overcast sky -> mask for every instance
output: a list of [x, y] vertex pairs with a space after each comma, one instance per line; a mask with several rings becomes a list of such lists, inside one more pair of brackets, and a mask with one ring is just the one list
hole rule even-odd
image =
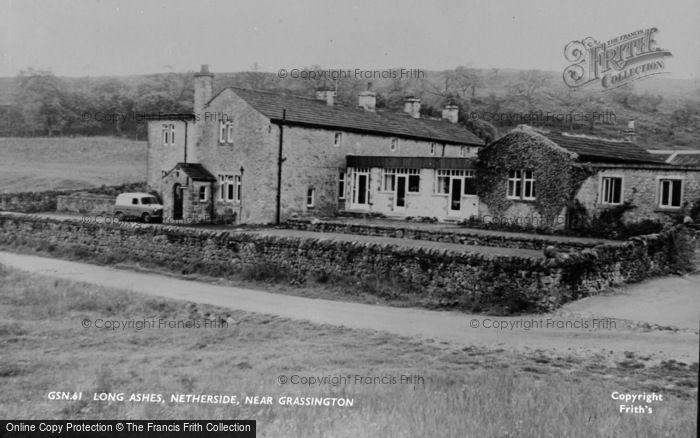
[[463, 65], [481, 68], [508, 68], [562, 70], [567, 64], [563, 56], [563, 47], [567, 42], [590, 36], [602, 41], [651, 26], [659, 28], [657, 44], [674, 53], [666, 68], [676, 76], [697, 78], [700, 67], [700, 0], [569, 1], [555, 0], [505, 1], [501, 0], [397, 1], [317, 0], [273, 1], [257, 0], [214, 1], [152, 0], [0, 0], [0, 76], [11, 76], [28, 67], [49, 68], [58, 75], [73, 76], [118, 75], [197, 70], [200, 64], [209, 63], [213, 72], [248, 70], [257, 62], [262, 70], [273, 72], [317, 64], [327, 68], [378, 68], [399, 67], [438, 70]]

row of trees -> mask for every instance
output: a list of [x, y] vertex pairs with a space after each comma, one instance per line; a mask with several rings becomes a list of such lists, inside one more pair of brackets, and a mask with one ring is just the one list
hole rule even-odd
[[[0, 107], [0, 135], [44, 136], [61, 135], [110, 135], [145, 138], [145, 124], [136, 117], [142, 114], [165, 112], [179, 113], [191, 111], [193, 98], [193, 73], [168, 73], [137, 77], [64, 79], [44, 70], [28, 69], [18, 74], [14, 86], [14, 104]], [[449, 102], [459, 106], [462, 124], [486, 140], [494, 138], [501, 132], [525, 121], [521, 119], [480, 117], [484, 114], [525, 114], [542, 110], [564, 114], [574, 112], [603, 113], [612, 109], [632, 114], [657, 115], [663, 99], [660, 95], [634, 93], [629, 85], [607, 93], [573, 91], [564, 86], [554, 73], [538, 71], [503, 72], [497, 69], [486, 71], [461, 66], [451, 70], [425, 73], [425, 77], [418, 79], [379, 79], [373, 85], [379, 109], [400, 110], [407, 94], [422, 98], [422, 113], [426, 116], [439, 117], [442, 106]], [[336, 89], [338, 104], [350, 106], [356, 105], [358, 93], [367, 87], [367, 81], [349, 78], [335, 79], [319, 75], [305, 79], [280, 79], [274, 74], [261, 72], [255, 64], [249, 72], [216, 75], [216, 89], [233, 86], [310, 96], [319, 88]], [[695, 130], [700, 116], [700, 104], [690, 100], [679, 104], [672, 114], [663, 114], [672, 130]], [[584, 122], [569, 121], [568, 127], [555, 120], [532, 120], [529, 124], [574, 130], [579, 129], [594, 133], [598, 130], [614, 131], [617, 126], [603, 126], [610, 123], [624, 126], [625, 120], [608, 121], [592, 118]], [[321, 66], [311, 66], [306, 71], [322, 71]]]

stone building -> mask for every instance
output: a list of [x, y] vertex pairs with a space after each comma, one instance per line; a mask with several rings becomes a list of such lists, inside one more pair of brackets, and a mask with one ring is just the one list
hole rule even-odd
[[[148, 188], [159, 192], [164, 201], [164, 219], [200, 222], [223, 218], [238, 223], [271, 223], [298, 216], [329, 216], [345, 210], [392, 215], [436, 216], [443, 220], [456, 211], [461, 218], [476, 212], [477, 204], [465, 184], [453, 182], [436, 191], [437, 174], [464, 175], [472, 173], [474, 159], [483, 141], [457, 123], [457, 106], [446, 106], [441, 120], [420, 117], [420, 99], [407, 98], [403, 113], [376, 109], [376, 93], [369, 88], [359, 94], [357, 107], [335, 105], [333, 91], [320, 89], [314, 99], [236, 88], [227, 88], [213, 96], [213, 76], [205, 65], [195, 77], [194, 114], [158, 115], [148, 121]], [[472, 209], [458, 207], [470, 202]], [[371, 161], [361, 161], [361, 157], [371, 157]]]
[[334, 91], [319, 90], [314, 99], [229, 87], [214, 95], [214, 76], [205, 65], [194, 79], [194, 113], [151, 116], [148, 126], [148, 189], [159, 192], [164, 202], [164, 219], [190, 222], [273, 223], [304, 216], [330, 216], [346, 211], [392, 217], [428, 217], [447, 222], [475, 218], [560, 227], [567, 225], [573, 204], [593, 215], [622, 204], [635, 206], [625, 213], [625, 220], [664, 219], [685, 213], [700, 196], [700, 166], [681, 160], [676, 165], [635, 145], [632, 128], [624, 140], [612, 140], [519, 127], [487, 146], [459, 123], [457, 106], [445, 106], [440, 120], [420, 117], [420, 99], [407, 97], [403, 111], [393, 112], [376, 108], [376, 93], [369, 88], [359, 94], [356, 107], [336, 105]]
[[623, 221], [634, 222], [644, 219], [665, 221], [687, 213], [696, 202], [700, 202], [700, 165], [682, 163], [676, 164], [667, 162], [657, 154], [653, 154], [634, 143], [633, 137], [617, 140], [549, 131], [525, 126], [520, 126], [484, 148], [479, 155], [480, 170], [493, 176], [481, 191], [481, 217], [519, 219], [526, 222], [564, 227], [570, 219], [571, 206], [575, 205], [591, 216], [599, 214], [603, 211], [624, 205], [630, 206], [624, 213]]

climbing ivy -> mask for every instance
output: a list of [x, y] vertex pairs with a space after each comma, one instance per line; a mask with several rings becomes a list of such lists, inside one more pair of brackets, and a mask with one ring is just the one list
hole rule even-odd
[[[560, 147], [530, 127], [519, 127], [481, 150], [479, 154], [477, 178], [479, 198], [486, 204], [493, 215], [503, 215], [516, 202], [532, 204], [534, 210], [544, 218], [556, 218], [564, 207], [569, 206], [584, 181], [595, 173], [590, 167], [576, 161], [576, 155]], [[507, 199], [508, 172], [514, 170], [532, 170], [535, 178], [536, 195], [534, 201], [520, 201]]]

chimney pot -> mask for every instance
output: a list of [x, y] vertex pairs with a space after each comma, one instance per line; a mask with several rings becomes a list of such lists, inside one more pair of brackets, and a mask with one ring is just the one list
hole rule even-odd
[[367, 86], [367, 90], [359, 93], [358, 100], [358, 105], [368, 111], [374, 112], [376, 107], [376, 92], [372, 91], [372, 83], [368, 82]]
[[412, 97], [407, 97], [404, 103], [404, 111], [412, 117], [415, 118], [420, 118], [421, 100], [420, 98], [416, 98], [411, 96]]
[[334, 106], [335, 91], [323, 88], [316, 90], [316, 99], [321, 101], [325, 101], [328, 106]]
[[446, 120], [454, 124], [458, 122], [458, 118], [459, 110], [457, 105], [451, 104], [447, 104], [442, 111], [442, 119]]

